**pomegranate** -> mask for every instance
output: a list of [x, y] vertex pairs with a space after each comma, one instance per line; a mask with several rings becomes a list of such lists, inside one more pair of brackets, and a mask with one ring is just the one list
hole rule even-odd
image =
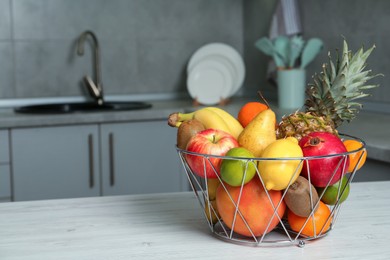
[[[308, 175], [310, 174], [310, 180], [313, 185], [317, 187], [325, 187], [329, 184], [332, 185], [339, 181], [346, 172], [347, 172], [349, 164], [349, 160], [348, 156], [339, 155], [341, 156], [331, 156], [324, 158], [316, 159], [312, 159], [305, 161], [303, 167], [301, 175], [309, 179]], [[314, 156], [324, 156], [338, 154], [347, 152], [347, 151], [343, 143], [339, 137], [333, 134], [325, 132], [313, 132], [302, 138], [299, 143], [305, 157]]]

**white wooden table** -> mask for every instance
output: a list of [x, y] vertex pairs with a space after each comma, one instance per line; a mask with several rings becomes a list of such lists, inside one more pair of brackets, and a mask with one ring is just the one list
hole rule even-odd
[[106, 197], [37, 201], [0, 203], [0, 260], [17, 259], [78, 259], [230, 259], [367, 259], [390, 259], [390, 241], [389, 237], [390, 227], [390, 182], [368, 182], [366, 183], [353, 183], [349, 199], [343, 205], [335, 227], [327, 236], [316, 241], [307, 243], [302, 249], [296, 246], [278, 247], [250, 247], [228, 243], [212, 236], [193, 193], [180, 193]]

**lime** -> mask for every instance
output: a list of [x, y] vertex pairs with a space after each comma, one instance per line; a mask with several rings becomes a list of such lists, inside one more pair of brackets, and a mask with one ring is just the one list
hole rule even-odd
[[[241, 186], [243, 182], [245, 184], [249, 182], [254, 176], [256, 172], [256, 163], [249, 158], [254, 158], [254, 156], [251, 152], [246, 149], [242, 147], [237, 147], [231, 149], [227, 152], [225, 156], [230, 157], [236, 157], [232, 159], [223, 159], [220, 170], [222, 180], [228, 184], [232, 186]], [[238, 159], [240, 158], [248, 158], [246, 159]]]
[[[334, 184], [325, 188], [317, 188], [318, 194], [320, 197], [322, 193], [325, 189], [325, 191], [321, 199], [325, 204], [331, 205], [335, 205], [338, 199], [339, 199], [339, 203], [340, 203], [344, 202], [347, 198], [349, 194], [350, 190], [350, 186], [348, 182], [348, 178], [344, 176], [341, 180]], [[340, 186], [341, 183], [341, 188]]]

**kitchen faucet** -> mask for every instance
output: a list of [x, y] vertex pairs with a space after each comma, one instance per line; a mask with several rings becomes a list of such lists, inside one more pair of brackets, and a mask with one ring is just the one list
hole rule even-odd
[[102, 105], [104, 103], [103, 94], [103, 88], [101, 80], [100, 63], [100, 58], [99, 45], [98, 40], [95, 34], [91, 31], [87, 30], [80, 35], [78, 39], [77, 48], [77, 54], [82, 57], [84, 53], [84, 43], [88, 35], [93, 39], [94, 47], [94, 67], [95, 81], [92, 80], [88, 75], [84, 76], [84, 83], [92, 97], [97, 101], [98, 105]]

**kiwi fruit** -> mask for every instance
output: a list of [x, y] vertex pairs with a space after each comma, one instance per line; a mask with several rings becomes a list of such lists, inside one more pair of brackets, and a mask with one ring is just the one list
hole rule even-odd
[[[312, 206], [316, 205], [319, 199], [318, 194], [315, 188], [305, 177], [299, 176], [296, 181], [292, 184], [287, 191], [284, 199], [287, 206], [294, 214], [303, 217], [309, 217], [312, 210]], [[312, 195], [312, 204], [310, 201], [310, 188]]]
[[177, 147], [181, 149], [186, 149], [187, 144], [191, 137], [195, 135], [199, 132], [205, 129], [204, 125], [199, 121], [195, 119], [191, 119], [186, 121], [182, 122], [178, 128], [177, 135]]

